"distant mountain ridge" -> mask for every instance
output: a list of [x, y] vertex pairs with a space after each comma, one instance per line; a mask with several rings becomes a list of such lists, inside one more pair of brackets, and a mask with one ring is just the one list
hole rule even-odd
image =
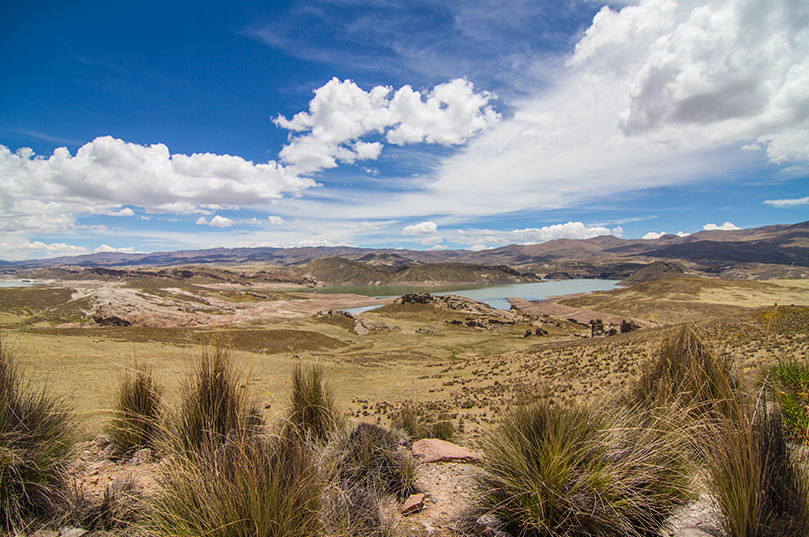
[[126, 266], [169, 266], [191, 264], [244, 264], [255, 263], [283, 266], [303, 265], [325, 258], [342, 258], [380, 267], [402, 267], [428, 263], [469, 263], [481, 265], [519, 267], [523, 272], [543, 267], [549, 270], [563, 270], [566, 263], [572, 267], [610, 263], [616, 266], [627, 267], [650, 263], [655, 260], [680, 260], [699, 265], [706, 270], [714, 270], [731, 265], [755, 263], [809, 267], [809, 221], [788, 225], [773, 225], [750, 229], [727, 231], [704, 231], [683, 237], [668, 234], [653, 240], [623, 239], [612, 236], [602, 236], [589, 239], [560, 239], [537, 244], [511, 245], [484, 251], [456, 250], [431, 251], [360, 248], [346, 246], [285, 248], [266, 247], [248, 248], [220, 248], [139, 254], [103, 253], [16, 262], [0, 261], [0, 269], [24, 269], [63, 266], [95, 267]]

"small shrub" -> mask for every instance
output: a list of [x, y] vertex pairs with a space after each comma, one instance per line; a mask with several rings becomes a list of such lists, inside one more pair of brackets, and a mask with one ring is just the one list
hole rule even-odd
[[772, 369], [771, 374], [778, 396], [784, 421], [793, 439], [805, 443], [809, 443], [809, 363], [794, 360], [780, 363]]
[[74, 440], [72, 418], [64, 403], [43, 390], [36, 391], [23, 379], [11, 355], [0, 341], [0, 530], [4, 533], [13, 534], [24, 529], [25, 523], [33, 517], [49, 515], [64, 504], [67, 498], [65, 478], [65, 470]]
[[163, 387], [158, 384], [151, 370], [137, 364], [132, 370], [126, 371], [116, 394], [113, 419], [107, 428], [107, 432], [111, 442], [119, 453], [124, 455], [140, 448], [147, 447], [154, 448], [162, 410], [161, 405]]
[[266, 537], [312, 537], [320, 534], [322, 528], [319, 512], [324, 483], [312, 452], [301, 438], [289, 431], [284, 436], [270, 437], [260, 435], [232, 434], [219, 444], [204, 444], [197, 450], [177, 451], [170, 456], [158, 479], [159, 489], [152, 499], [152, 507], [149, 513], [148, 528], [155, 535], [223, 537], [261, 536]]
[[186, 450], [199, 449], [208, 444], [221, 444], [232, 434], [241, 435], [246, 432], [258, 432], [263, 424], [259, 409], [249, 401], [244, 390], [242, 381], [233, 363], [232, 356], [229, 348], [221, 343], [202, 347], [200, 358], [195, 362], [192, 372], [181, 389], [181, 398], [179, 410], [172, 419], [170, 441], [180, 448]]
[[736, 400], [739, 410], [735, 416], [716, 425], [709, 438], [704, 441], [706, 449], [712, 488], [722, 515], [722, 525], [728, 537], [777, 537], [809, 535], [809, 482], [802, 467], [798, 465], [786, 440], [786, 432], [779, 416], [767, 403], [766, 390], [758, 400], [754, 402], [740, 398]]
[[656, 426], [659, 419], [648, 413], [639, 416], [627, 411], [616, 411], [616, 416], [609, 419], [590, 407], [578, 406], [561, 407], [539, 400], [534, 404], [517, 407], [505, 415], [501, 424], [484, 439], [485, 472], [479, 479], [483, 489], [488, 491], [480, 500], [479, 511], [497, 516], [509, 533], [526, 537], [541, 536], [639, 536], [656, 534], [665, 518], [687, 498], [689, 483], [681, 454], [684, 439], [667, 432], [669, 428]]
[[641, 375], [623, 401], [629, 406], [639, 405], [649, 408], [665, 409], [675, 406], [688, 409], [694, 418], [701, 418], [707, 415], [724, 416], [733, 413], [731, 401], [739, 388], [730, 360], [717, 358], [694, 331], [686, 328], [680, 330], [664, 341], [656, 358], [643, 366]]
[[324, 443], [334, 432], [338, 424], [338, 417], [333, 396], [330, 389], [323, 380], [323, 369], [319, 366], [313, 366], [305, 371], [298, 363], [293, 371], [292, 380], [291, 408], [288, 422], [299, 428], [307, 437]]
[[407, 401], [400, 408], [391, 415], [391, 425], [407, 433], [412, 441], [424, 438], [436, 438], [452, 442], [455, 436], [455, 428], [451, 420], [444, 415], [426, 411], [414, 403]]
[[390, 431], [380, 426], [367, 423], [360, 423], [336, 442], [336, 451], [335, 456], [339, 480], [344, 490], [359, 488], [391, 494], [403, 499], [415, 491], [415, 473], [416, 463], [408, 451], [402, 449], [399, 439]]

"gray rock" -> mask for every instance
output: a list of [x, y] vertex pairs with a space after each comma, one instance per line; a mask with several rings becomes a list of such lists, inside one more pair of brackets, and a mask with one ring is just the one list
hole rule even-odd
[[65, 527], [60, 530], [60, 537], [81, 537], [89, 531], [81, 528]]

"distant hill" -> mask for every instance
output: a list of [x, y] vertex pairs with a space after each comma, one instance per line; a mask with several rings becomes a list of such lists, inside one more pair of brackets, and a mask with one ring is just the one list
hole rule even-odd
[[525, 274], [506, 266], [490, 266], [465, 263], [437, 263], [382, 265], [336, 257], [330, 257], [316, 260], [299, 268], [299, 273], [311, 275], [319, 281], [333, 284], [338, 283], [371, 284], [382, 282], [390, 283], [413, 282], [474, 282], [509, 283], [539, 281], [538, 277], [530, 273]]
[[[442, 271], [478, 280], [482, 277], [481, 267], [488, 267], [492, 276], [508, 278], [502, 267], [514, 269], [517, 274], [536, 273], [542, 276], [624, 278], [655, 260], [680, 262], [695, 270], [716, 274], [733, 270], [759, 274], [777, 274], [767, 267], [792, 266], [809, 268], [809, 221], [791, 225], [774, 225], [751, 229], [727, 231], [703, 231], [684, 237], [665, 235], [655, 240], [623, 239], [610, 235], [583, 240], [561, 239], [538, 244], [514, 245], [483, 251], [456, 250], [430, 251], [341, 247], [265, 248], [222, 248], [139, 254], [104, 253], [17, 262], [0, 261], [0, 269], [11, 271], [61, 266], [98, 267], [170, 266], [211, 264], [224, 265], [257, 264], [293, 267], [305, 267], [323, 281], [355, 281], [348, 278], [370, 281], [395, 278], [391, 281], [435, 280]], [[337, 263], [336, 258], [360, 264], [356, 265]], [[428, 271], [422, 267], [428, 264], [434, 265]], [[476, 267], [459, 267], [462, 263]]]

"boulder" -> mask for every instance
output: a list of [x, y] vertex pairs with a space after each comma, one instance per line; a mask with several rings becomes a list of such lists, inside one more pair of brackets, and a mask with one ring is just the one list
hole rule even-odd
[[425, 505], [424, 505], [426, 497], [424, 493], [419, 493], [415, 494], [411, 494], [403, 503], [401, 509], [401, 514], [405, 516], [419, 512], [424, 509]]
[[483, 458], [482, 454], [473, 450], [459, 446], [450, 442], [433, 438], [428, 438], [419, 440], [413, 444], [413, 454], [423, 462], [427, 463], [442, 462], [464, 462], [477, 463], [482, 462]]

